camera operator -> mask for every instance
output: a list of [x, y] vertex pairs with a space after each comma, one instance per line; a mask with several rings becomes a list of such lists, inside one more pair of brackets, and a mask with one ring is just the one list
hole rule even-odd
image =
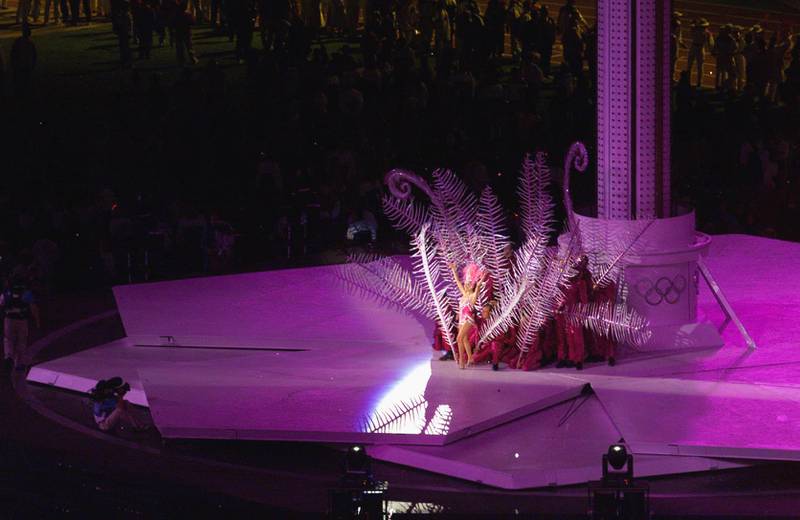
[[135, 418], [130, 410], [130, 403], [123, 398], [130, 389], [130, 385], [117, 376], [108, 380], [101, 380], [90, 392], [90, 397], [93, 402], [93, 412], [94, 418], [100, 430], [105, 431], [112, 431], [121, 421], [131, 426], [133, 430], [139, 432], [146, 431], [148, 427]]

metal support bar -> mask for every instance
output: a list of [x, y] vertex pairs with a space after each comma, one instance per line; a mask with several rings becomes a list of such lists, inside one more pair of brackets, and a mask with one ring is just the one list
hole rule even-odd
[[710, 271], [700, 256], [697, 261], [697, 263], [699, 269], [708, 286], [726, 317], [724, 321], [719, 329], [720, 334], [728, 324], [732, 321], [736, 326], [750, 349], [756, 349], [757, 345], [749, 334], [724, 295], [721, 289], [713, 277]]

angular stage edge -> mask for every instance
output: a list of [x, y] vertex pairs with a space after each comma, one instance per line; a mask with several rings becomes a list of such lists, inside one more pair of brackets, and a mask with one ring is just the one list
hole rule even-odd
[[[380, 460], [405, 465], [470, 481], [507, 489], [520, 489], [580, 484], [601, 478], [601, 454], [620, 438], [620, 434], [592, 391], [581, 396], [518, 420], [443, 447], [381, 445], [370, 448], [370, 454]], [[743, 463], [699, 457], [653, 456], [636, 454], [636, 474], [640, 477], [742, 467]]]
[[[334, 266], [127, 286], [115, 290], [128, 337], [35, 366], [28, 381], [84, 392], [102, 378], [120, 375], [133, 385], [132, 399], [150, 407], [155, 423], [165, 436], [240, 439], [269, 439], [368, 443], [375, 458], [509, 489], [583, 483], [600, 475], [600, 455], [623, 436], [636, 458], [637, 476], [723, 469], [765, 460], [799, 460], [800, 448], [800, 350], [800, 331], [796, 325], [800, 299], [800, 244], [739, 235], [714, 237], [706, 262], [760, 348], [749, 350], [733, 326], [722, 332], [725, 346], [699, 345], [655, 353], [620, 350], [617, 365], [587, 364], [583, 370], [547, 368], [531, 372], [502, 369], [495, 373], [488, 365], [460, 371], [454, 363], [431, 360], [432, 323], [354, 294], [337, 278]], [[719, 325], [725, 318], [712, 296], [701, 286], [697, 309], [705, 326]]]

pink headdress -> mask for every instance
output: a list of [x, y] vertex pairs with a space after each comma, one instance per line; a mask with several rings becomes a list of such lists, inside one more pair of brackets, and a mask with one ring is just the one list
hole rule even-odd
[[463, 278], [466, 283], [471, 283], [476, 282], [482, 277], [483, 273], [479, 266], [473, 262], [469, 262], [463, 269]]

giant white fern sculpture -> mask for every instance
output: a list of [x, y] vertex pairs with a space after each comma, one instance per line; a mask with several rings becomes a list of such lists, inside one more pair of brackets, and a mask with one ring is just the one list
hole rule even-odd
[[[368, 293], [419, 313], [437, 322], [446, 343], [455, 346], [453, 334], [457, 319], [459, 291], [446, 266], [476, 263], [492, 282], [484, 285], [478, 297], [478, 309], [491, 309], [487, 317], [481, 321], [477, 348], [513, 327], [517, 328], [517, 347], [524, 351], [532, 345], [544, 325], [557, 314], [562, 314], [572, 323], [579, 324], [594, 332], [636, 346], [647, 340], [649, 329], [646, 320], [622, 304], [602, 303], [568, 305], [565, 301], [565, 290], [575, 277], [577, 260], [586, 255], [596, 288], [619, 280], [624, 258], [632, 252], [650, 224], [644, 223], [634, 236], [611, 240], [594, 232], [583, 233], [566, 200], [568, 227], [558, 246], [549, 246], [555, 229], [553, 200], [550, 194], [550, 172], [546, 154], [540, 152], [523, 158], [518, 187], [521, 245], [514, 250], [509, 238], [505, 211], [490, 187], [485, 187], [478, 197], [450, 170], [434, 170], [431, 183], [406, 170], [392, 170], [385, 176], [389, 192], [382, 200], [385, 214], [396, 228], [410, 234], [413, 268], [410, 272], [395, 260], [362, 255], [353, 257], [346, 279]], [[571, 147], [567, 161], [581, 171], [587, 166], [586, 149], [577, 143]], [[423, 192], [431, 201], [427, 206], [411, 196], [413, 186]]]

